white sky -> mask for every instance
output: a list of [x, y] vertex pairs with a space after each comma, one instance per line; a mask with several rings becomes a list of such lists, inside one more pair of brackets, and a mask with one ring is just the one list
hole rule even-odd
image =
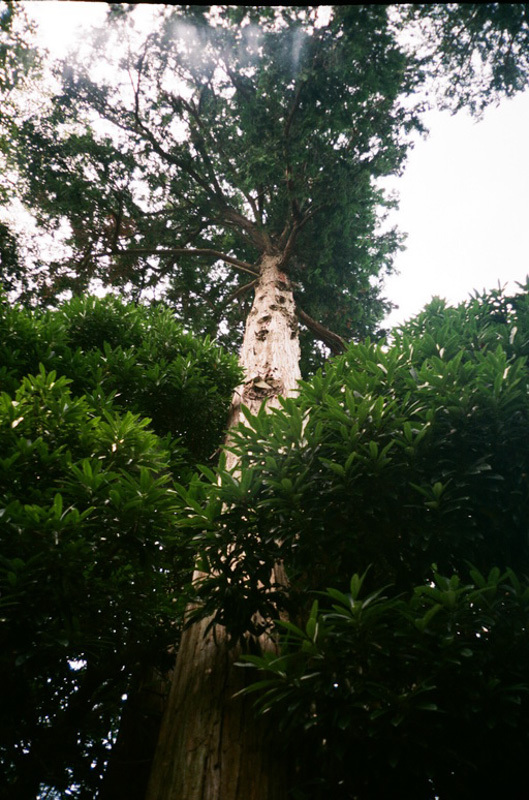
[[[477, 122], [464, 112], [454, 116], [444, 112], [430, 112], [425, 119], [431, 132], [427, 139], [419, 141], [410, 155], [404, 175], [390, 183], [400, 194], [400, 207], [391, 220], [408, 235], [407, 248], [397, 259], [398, 274], [387, 280], [385, 294], [400, 307], [387, 322], [393, 325], [415, 314], [436, 294], [453, 303], [466, 299], [473, 290], [491, 289], [502, 283], [515, 290], [514, 281], [523, 282], [529, 273], [529, 91], [486, 110], [482, 121]], [[24, 4], [29, 15], [37, 21], [42, 42], [56, 56], [64, 56], [76, 43], [76, 28], [80, 25], [97, 24], [103, 21], [107, 7], [106, 3], [59, 0], [30, 0]], [[147, 18], [152, 12], [152, 6], [146, 5], [141, 9]]]
[[524, 282], [529, 268], [529, 90], [495, 107], [489, 107], [479, 123], [463, 112], [453, 116], [445, 112], [430, 112], [426, 118], [431, 133], [427, 139], [419, 141], [409, 158], [404, 175], [393, 183], [400, 193], [400, 207], [393, 219], [408, 235], [406, 251], [398, 256], [397, 265], [401, 275], [391, 277], [386, 283], [387, 295], [401, 307], [391, 318], [395, 322], [410, 317], [436, 294], [453, 303], [463, 300], [474, 290], [497, 288], [498, 282], [515, 290], [514, 281]]

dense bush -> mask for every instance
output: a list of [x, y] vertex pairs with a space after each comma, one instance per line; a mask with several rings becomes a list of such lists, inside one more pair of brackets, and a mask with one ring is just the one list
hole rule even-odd
[[[2, 797], [36, 798], [40, 784], [60, 794], [66, 792], [93, 798], [119, 722], [123, 698], [138, 667], [168, 668], [168, 648], [176, 641], [178, 620], [185, 604], [192, 559], [184, 548], [176, 514], [179, 499], [173, 487], [175, 466], [181, 474], [189, 474], [197, 457], [206, 458], [221, 444], [221, 417], [226, 415], [232, 389], [239, 375], [235, 362], [206, 342], [195, 341], [174, 324], [166, 311], [123, 306], [118, 300], [74, 300], [56, 312], [37, 314], [3, 305], [0, 320], [0, 476], [0, 578], [1, 640], [0, 671], [4, 697], [0, 714], [0, 755], [4, 768]], [[152, 422], [138, 414], [151, 413]]]
[[[292, 623], [278, 623], [282, 656], [250, 657], [248, 664], [263, 669], [258, 708], [274, 715], [299, 758], [299, 783], [309, 797], [379, 798], [395, 795], [426, 799], [486, 796], [488, 789], [522, 798], [529, 777], [524, 753], [529, 743], [528, 617], [529, 607], [529, 368], [529, 295], [526, 291], [509, 299], [499, 291], [476, 297], [454, 310], [435, 300], [423, 314], [395, 333], [392, 344], [358, 344], [304, 384], [299, 399], [285, 402], [282, 410], [250, 419], [251, 426], [239, 430], [233, 443], [243, 466], [235, 475], [220, 471], [220, 482], [194, 482], [187, 492], [187, 520], [212, 572], [200, 589], [205, 609], [239, 638], [261, 621], [288, 610]], [[273, 583], [271, 565], [282, 560], [291, 581], [289, 588]]]
[[198, 339], [187, 333], [175, 321], [169, 309], [162, 306], [125, 305], [118, 299], [109, 296], [103, 299], [91, 297], [75, 298], [55, 311], [30, 314], [19, 308], [12, 308], [4, 301], [0, 318], [0, 387], [13, 394], [24, 375], [38, 372], [39, 364], [71, 379], [71, 388], [75, 395], [87, 395], [94, 407], [129, 411], [150, 418], [150, 428], [163, 437], [170, 436], [166, 443], [172, 450], [176, 440], [181, 455], [183, 447], [186, 452], [186, 464], [207, 461], [215, 453], [223, 436], [232, 391], [241, 376], [236, 361], [207, 339]]
[[[232, 473], [205, 465], [190, 479], [197, 457], [204, 461], [220, 439], [208, 431], [212, 417], [195, 414], [199, 397], [224, 414], [238, 371], [230, 359], [172, 329], [166, 311], [128, 308], [114, 301], [77, 300], [57, 312], [36, 316], [4, 307], [0, 369], [5, 389], [0, 405], [2, 675], [7, 701], [2, 708], [2, 758], [7, 767], [7, 797], [34, 797], [38, 784], [93, 797], [135, 664], [166, 665], [166, 648], [190, 592], [186, 582], [197, 549], [207, 576], [195, 589], [196, 615], [211, 614], [237, 641], [268, 628], [280, 640], [278, 654], [248, 655], [245, 662], [258, 712], [270, 714], [291, 753], [298, 797], [381, 798], [399, 795], [425, 800], [497, 795], [524, 798], [529, 777], [524, 755], [529, 743], [529, 541], [528, 536], [529, 292], [522, 293], [506, 298], [500, 291], [477, 297], [453, 310], [437, 300], [384, 343], [358, 343], [303, 385], [299, 398], [268, 414], [263, 411], [232, 435], [240, 465]], [[178, 412], [163, 441], [157, 436], [173, 397]], [[289, 586], [270, 576], [276, 562], [285, 564]], [[137, 413], [153, 408], [151, 428]]]

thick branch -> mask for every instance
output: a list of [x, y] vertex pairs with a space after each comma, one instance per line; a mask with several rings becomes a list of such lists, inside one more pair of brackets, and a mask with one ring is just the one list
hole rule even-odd
[[259, 212], [255, 199], [252, 196], [250, 192], [247, 192], [241, 189], [242, 193], [249, 204], [253, 212], [256, 223], [260, 223], [262, 226], [262, 216]]
[[284, 250], [290, 235], [291, 231], [291, 223], [290, 218], [287, 218], [285, 225], [279, 238], [278, 247], [280, 251]]
[[[217, 195], [223, 206], [222, 215], [246, 232], [255, 246], [262, 251], [267, 252], [271, 250], [271, 243], [266, 231], [261, 229], [253, 222], [241, 213], [231, 207], [220, 186], [213, 163], [209, 155], [207, 138], [214, 140], [216, 149], [223, 154], [226, 165], [232, 167], [230, 161], [225, 155], [220, 143], [214, 139], [208, 126], [204, 122], [200, 115], [199, 110], [192, 101], [187, 101], [182, 98], [177, 98], [194, 122], [194, 126], [190, 124], [190, 132], [191, 140], [200, 155], [216, 191]], [[258, 221], [257, 209], [251, 195], [241, 190], [243, 194], [253, 211], [256, 222]], [[167, 96], [171, 103], [171, 95]]]
[[204, 129], [200, 115], [192, 102], [188, 102], [181, 98], [179, 99], [183, 106], [188, 112], [189, 116], [195, 120], [195, 127], [190, 126], [190, 136], [192, 141], [200, 155], [208, 173], [217, 195], [221, 199], [225, 202], [225, 198], [217, 177], [216, 172], [208, 152], [207, 145], [203, 135], [198, 131]]
[[295, 242], [297, 238], [298, 233], [300, 229], [299, 225], [295, 223], [290, 231], [289, 235], [283, 250], [281, 260], [281, 267], [285, 268], [287, 264], [294, 247]]
[[132, 248], [123, 250], [115, 249], [102, 253], [97, 257], [112, 255], [152, 255], [161, 256], [184, 255], [199, 255], [210, 256], [216, 259], [221, 260], [257, 278], [259, 274], [253, 265], [216, 250], [208, 248], [165, 248], [161, 249], [151, 248]]
[[256, 286], [258, 280], [254, 280], [241, 286], [236, 290], [222, 303], [221, 307], [222, 309], [226, 307], [232, 303], [237, 298]]
[[315, 334], [323, 343], [329, 347], [334, 354], [339, 354], [344, 352], [347, 348], [347, 344], [345, 340], [337, 334], [331, 331], [308, 315], [298, 306], [296, 311], [301, 322]]
[[269, 253], [272, 247], [268, 234], [245, 216], [230, 206], [226, 205], [226, 207], [221, 210], [219, 215], [225, 224], [232, 225], [246, 232], [251, 242], [262, 252]]
[[282, 262], [284, 268], [293, 250], [298, 234], [309, 221], [320, 211], [326, 206], [321, 204], [320, 206], [310, 207], [302, 216], [299, 221], [296, 221], [292, 226], [288, 219], [286, 223], [279, 240], [279, 249], [283, 251]]

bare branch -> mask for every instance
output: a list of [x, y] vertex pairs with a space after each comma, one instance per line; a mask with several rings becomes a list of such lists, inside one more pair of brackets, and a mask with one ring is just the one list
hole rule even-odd
[[224, 222], [232, 225], [247, 233], [250, 240], [257, 248], [263, 252], [270, 252], [272, 246], [267, 232], [258, 228], [254, 223], [242, 214], [230, 206], [226, 206], [226, 208], [222, 209], [219, 215]]
[[259, 274], [255, 269], [254, 265], [231, 256], [219, 251], [209, 248], [137, 248], [117, 249], [115, 248], [98, 255], [97, 257], [101, 257], [111, 255], [150, 255], [161, 256], [184, 255], [199, 255], [210, 256], [218, 260], [221, 260], [235, 267], [240, 270], [258, 278]]
[[298, 306], [296, 311], [301, 322], [315, 334], [323, 343], [329, 347], [334, 354], [339, 354], [344, 352], [347, 348], [347, 344], [345, 340], [337, 334], [331, 331], [308, 315]]
[[152, 132], [141, 120], [138, 115], [134, 115], [135, 125], [127, 125], [123, 123], [107, 108], [106, 118], [123, 130], [144, 136], [152, 146], [154, 151], [164, 160], [168, 163], [174, 164], [193, 179], [197, 185], [201, 186], [212, 199], [219, 200], [215, 186], [209, 183], [201, 177], [185, 158], [178, 157], [174, 152], [170, 152], [164, 149], [158, 141]]
[[217, 195], [221, 199], [226, 203], [226, 199], [219, 183], [216, 172], [208, 152], [207, 144], [204, 137], [201, 132], [204, 128], [200, 115], [193, 102], [189, 102], [182, 98], [179, 98], [183, 106], [187, 111], [189, 115], [195, 122], [195, 126], [190, 126], [190, 134], [191, 140], [201, 157]]
[[267, 232], [259, 228], [255, 223], [262, 222], [259, 216], [255, 202], [251, 194], [241, 189], [243, 195], [250, 206], [254, 215], [255, 222], [249, 219], [241, 213], [232, 208], [221, 187], [217, 178], [215, 168], [208, 152], [208, 139], [214, 141], [216, 147], [223, 157], [228, 168], [235, 169], [226, 155], [219, 141], [215, 139], [209, 127], [205, 125], [200, 113], [200, 108], [192, 101], [188, 101], [183, 98], [174, 98], [170, 93], [166, 93], [167, 98], [172, 105], [177, 100], [187, 112], [194, 123], [190, 128], [191, 141], [201, 157], [217, 195], [224, 208], [221, 213], [237, 226], [247, 233], [252, 243], [260, 249], [266, 251], [270, 249], [271, 243]]
[[221, 310], [229, 305], [236, 299], [240, 296], [256, 286], [258, 280], [254, 280], [241, 286], [236, 290], [221, 304]]

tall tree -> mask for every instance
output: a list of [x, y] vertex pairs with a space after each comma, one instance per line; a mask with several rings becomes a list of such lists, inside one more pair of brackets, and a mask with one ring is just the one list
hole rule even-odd
[[[162, 9], [159, 29], [134, 46], [132, 55], [123, 61], [127, 81], [94, 83], [86, 69], [64, 67], [63, 89], [48, 119], [26, 123], [24, 164], [29, 196], [37, 197], [42, 220], [70, 222], [72, 254], [67, 262], [56, 264], [51, 294], [68, 287], [80, 292], [96, 278], [140, 294], [163, 281], [177, 311], [204, 330], [224, 324], [223, 338], [233, 343], [242, 317], [227, 311], [227, 304], [254, 288], [256, 300], [247, 322], [244, 346], [246, 377], [235, 404], [271, 401], [290, 392], [297, 377], [297, 317], [332, 349], [343, 349], [343, 338], [368, 332], [384, 310], [377, 278], [388, 268], [399, 242], [396, 234], [377, 231], [378, 210], [387, 203], [375, 180], [400, 170], [412, 130], [420, 127], [416, 113], [405, 100], [420, 84], [424, 74], [416, 58], [397, 44], [397, 28], [386, 6], [338, 6], [325, 22], [314, 7], [183, 7]], [[226, 724], [224, 698], [217, 692], [217, 709], [194, 707], [201, 737], [192, 731], [175, 759], [172, 734], [165, 734], [152, 790], [157, 797], [279, 796], [279, 789], [263, 778], [271, 776], [267, 752], [249, 736], [242, 744], [255, 745], [251, 756], [233, 750], [233, 726]], [[216, 687], [230, 684], [230, 657], [224, 645], [217, 647], [214, 627], [206, 640], [197, 626], [188, 636], [189, 655], [175, 682], [174, 705], [185, 718], [182, 702], [191, 696], [186, 676], [197, 665], [195, 697], [207, 698], [208, 674]], [[108, 126], [113, 135], [99, 133], [93, 115]], [[112, 52], [111, 32], [98, 51]], [[118, 8], [120, 31], [131, 22]], [[197, 758], [186, 772], [184, 765], [193, 752]]]
[[[396, 44], [384, 6], [349, 6], [337, 9], [325, 25], [316, 8], [294, 7], [184, 7], [162, 9], [158, 28], [142, 41], [135, 40], [130, 54], [114, 66], [120, 78], [93, 82], [88, 68], [65, 66], [62, 77], [63, 93], [56, 98], [50, 119], [27, 122], [21, 160], [26, 176], [28, 201], [36, 197], [41, 217], [53, 224], [64, 218], [70, 222], [73, 255], [53, 272], [54, 290], [70, 287], [79, 292], [94, 278], [139, 292], [165, 281], [165, 294], [187, 322], [211, 333], [220, 329], [220, 338], [232, 346], [248, 307], [240, 304], [258, 276], [260, 259], [271, 255], [293, 283], [302, 321], [334, 348], [342, 346], [325, 328], [347, 338], [370, 333], [388, 306], [380, 297], [381, 281], [400, 242], [395, 232], [378, 230], [381, 211], [388, 203], [375, 179], [401, 170], [411, 130], [418, 125], [417, 117], [401, 101], [420, 81], [415, 64]], [[107, 59], [131, 22], [126, 16], [99, 46], [98, 58]], [[106, 123], [104, 129], [95, 127], [94, 114]], [[113, 131], [117, 140], [93, 131]]]
[[[147, 38], [126, 61], [127, 83], [94, 84], [86, 70], [63, 69], [63, 90], [46, 121], [28, 121], [24, 129], [25, 154], [20, 165], [26, 175], [28, 195], [38, 198], [40, 216], [54, 225], [65, 219], [70, 223], [73, 260], [56, 268], [55, 289], [82, 290], [95, 278], [141, 291], [168, 278], [168, 296], [185, 319], [210, 330], [212, 324], [193, 311], [193, 301], [202, 300], [214, 311], [253, 288], [256, 296], [244, 344], [246, 379], [236, 400], [253, 406], [293, 391], [298, 377], [299, 350], [294, 287], [306, 309], [297, 313], [333, 350], [344, 347], [341, 335], [366, 334], [384, 311], [377, 276], [391, 267], [391, 257], [399, 243], [396, 234], [377, 231], [378, 209], [385, 203], [375, 179], [398, 171], [405, 157], [407, 133], [419, 122], [399, 101], [416, 82], [411, 65], [393, 39], [384, 6], [338, 9], [328, 23], [319, 26], [315, 9], [248, 7], [165, 9], [158, 30]], [[221, 654], [212, 632], [206, 641], [200, 625], [187, 635], [188, 649], [181, 648], [179, 676], [199, 675], [192, 718], [210, 731], [189, 732], [173, 786], [163, 776], [159, 783], [173, 796], [250, 796], [250, 791], [277, 798], [283, 784], [257, 738], [250, 758], [244, 748], [251, 738], [243, 736], [234, 765], [233, 741], [241, 735], [226, 723], [225, 707], [233, 690], [217, 691], [228, 679], [232, 653]], [[85, 120], [95, 113], [119, 135], [101, 136]], [[210, 667], [219, 678], [213, 695], [206, 692]], [[197, 762], [186, 775], [180, 766], [194, 751]], [[226, 319], [232, 345], [238, 318]], [[174, 753], [161, 750], [161, 761], [174, 762]], [[193, 700], [184, 680], [179, 696]], [[262, 757], [261, 780], [256, 782], [257, 758]], [[196, 697], [202, 699], [204, 714], [196, 709]], [[118, 22], [122, 29], [130, 23], [127, 15]], [[221, 263], [237, 269], [235, 277]], [[223, 319], [216, 312], [215, 327]]]
[[[163, 19], [163, 36], [153, 37], [136, 65], [130, 106], [123, 106], [106, 88], [96, 87], [84, 76], [67, 76], [69, 97], [76, 96], [76, 107], [88, 102], [98, 113], [131, 136], [135, 159], [147, 158], [151, 207], [156, 209], [156, 225], [140, 223], [136, 241], [121, 253], [119, 209], [111, 238], [100, 230], [86, 242], [87, 264], [106, 258], [164, 257], [186, 265], [191, 257], [204, 256], [230, 264], [251, 277], [256, 299], [247, 323], [243, 354], [246, 377], [236, 402], [251, 406], [293, 392], [298, 376], [299, 350], [292, 279], [299, 273], [301, 298], [317, 307], [319, 318], [327, 321], [359, 318], [359, 289], [363, 289], [365, 306], [376, 300], [376, 290], [369, 285], [397, 244], [395, 237], [376, 234], [377, 206], [382, 200], [374, 179], [398, 170], [406, 153], [403, 138], [415, 120], [400, 104], [400, 96], [412, 87], [411, 67], [390, 36], [385, 8], [337, 11], [331, 23], [319, 29], [306, 10], [282, 12], [280, 21], [273, 10], [227, 10], [219, 24], [201, 15], [191, 27], [173, 13]], [[239, 685], [232, 667], [235, 652], [221, 631], [206, 622], [194, 625], [183, 637], [151, 785], [151, 797], [278, 797], [288, 789], [278, 758], [251, 719], [245, 702], [234, 703], [230, 696]], [[323, 334], [325, 340], [340, 348], [342, 340], [305, 314], [302, 320]], [[211, 270], [201, 279], [200, 295], [216, 289]], [[168, 214], [155, 202], [156, 194], [173, 206]], [[125, 157], [113, 158], [120, 170]], [[194, 279], [186, 277], [187, 292]], [[343, 236], [338, 247], [338, 225]]]

